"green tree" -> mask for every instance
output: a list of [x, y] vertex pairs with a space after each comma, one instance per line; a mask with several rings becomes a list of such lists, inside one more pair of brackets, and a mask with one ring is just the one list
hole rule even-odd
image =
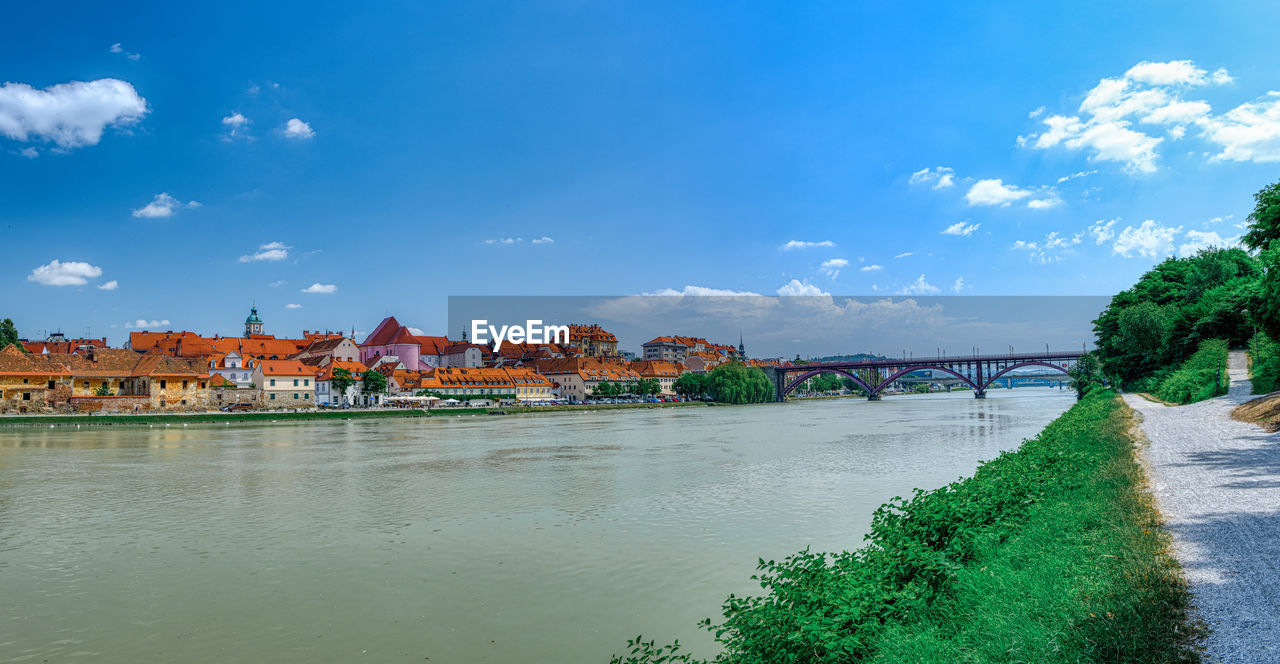
[[709, 391], [708, 374], [702, 374], [690, 372], [686, 372], [677, 378], [672, 387], [677, 394], [688, 397], [701, 397], [707, 395]]
[[1085, 353], [1067, 372], [1070, 379], [1070, 387], [1076, 391], [1078, 400], [1096, 386], [1102, 384], [1101, 367], [1094, 353]]
[[14, 323], [11, 318], [5, 318], [0, 324], [0, 350], [11, 344], [16, 346], [19, 350], [25, 353], [27, 349], [18, 341], [19, 336]]
[[112, 396], [113, 392], [105, 382], [94, 391], [95, 396], [105, 397], [106, 396]]
[[718, 365], [708, 376], [709, 393], [716, 401], [735, 404], [758, 403], [772, 401], [774, 397], [774, 387], [762, 370], [757, 367], [750, 367], [737, 362]]
[[1247, 218], [1249, 229], [1241, 239], [1242, 244], [1253, 250], [1264, 249], [1271, 246], [1272, 242], [1280, 238], [1280, 181], [1266, 186], [1254, 195], [1255, 207]]
[[592, 390], [592, 396], [598, 398], [610, 398], [616, 396], [621, 393], [622, 387], [606, 379], [599, 382]]
[[388, 388], [387, 377], [383, 374], [375, 370], [364, 371], [363, 380], [362, 393], [369, 395], [374, 395], [385, 394]]
[[346, 397], [348, 389], [355, 384], [356, 380], [349, 370], [342, 368], [335, 368], [332, 373], [331, 383], [331, 395], [336, 395], [340, 398], [342, 403], [346, 404]]

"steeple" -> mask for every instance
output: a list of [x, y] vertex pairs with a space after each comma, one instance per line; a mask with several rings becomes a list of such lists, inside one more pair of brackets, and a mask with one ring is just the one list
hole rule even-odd
[[263, 324], [258, 314], [256, 307], [256, 299], [251, 307], [251, 311], [245, 322], [245, 337], [257, 334], [262, 334]]
[[742, 334], [740, 329], [740, 341], [738, 347], [739, 360], [745, 362], [747, 358], [745, 351]]

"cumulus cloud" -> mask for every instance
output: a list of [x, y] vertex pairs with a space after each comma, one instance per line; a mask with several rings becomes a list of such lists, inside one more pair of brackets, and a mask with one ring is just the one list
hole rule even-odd
[[1188, 230], [1184, 236], [1185, 242], [1179, 246], [1178, 252], [1181, 257], [1191, 256], [1203, 249], [1214, 248], [1227, 248], [1235, 246], [1238, 242], [1239, 237], [1224, 238], [1215, 231], [1206, 231]]
[[1027, 204], [1028, 209], [1047, 209], [1055, 207], [1063, 203], [1061, 198], [1055, 196], [1047, 198], [1030, 200]]
[[125, 328], [135, 328], [139, 329], [156, 328], [168, 326], [172, 323], [167, 319], [158, 319], [149, 320], [140, 318], [134, 321], [126, 322], [124, 325]]
[[793, 279], [776, 290], [778, 296], [821, 296], [830, 294], [811, 284], [806, 281], [803, 282], [797, 279]]
[[554, 240], [547, 236], [543, 236], [538, 238], [534, 238], [531, 242], [536, 245], [537, 244], [553, 244]]
[[948, 167], [938, 167], [934, 168], [926, 168], [912, 173], [909, 180], [910, 184], [922, 184], [933, 183], [933, 189], [941, 189], [948, 188], [954, 185], [955, 181], [953, 169]]
[[893, 259], [900, 259], [908, 257], [913, 256], [915, 252], [911, 251], [906, 251], [908, 252], [903, 252], [894, 256]]
[[297, 118], [293, 118], [288, 120], [283, 131], [284, 136], [288, 138], [305, 140], [313, 138], [315, 133], [309, 124]]
[[913, 294], [918, 295], [936, 294], [940, 292], [940, 288], [926, 281], [926, 275], [922, 273], [915, 281], [902, 288], [898, 293], [909, 295]]
[[109, 291], [118, 289], [118, 282], [115, 280], [110, 280], [96, 287], [101, 290], [107, 290]]
[[759, 296], [758, 293], [747, 291], [735, 291], [727, 289], [720, 289], [691, 285], [686, 285], [682, 290], [676, 290], [668, 288], [648, 293], [644, 293], [641, 295], [658, 296], [686, 296], [703, 297], [701, 296], [720, 297]]
[[303, 305], [295, 303], [290, 303], [285, 305], [285, 308], [290, 309], [299, 309], [303, 308]]
[[10, 82], [0, 85], [0, 135], [21, 142], [40, 140], [50, 142], [64, 150], [98, 144], [106, 127], [122, 127], [137, 123], [149, 112], [145, 101], [128, 82], [109, 78], [86, 82], [77, 81], [53, 85], [39, 91], [28, 84]]
[[849, 264], [848, 259], [839, 258], [824, 261], [820, 266], [820, 270], [832, 279], [836, 279], [841, 269], [846, 268]]
[[318, 282], [300, 291], [304, 293], [325, 294], [331, 294], [336, 292], [338, 286], [331, 284], [323, 284]]
[[1031, 196], [1033, 192], [1011, 185], [1005, 185], [1000, 178], [980, 180], [971, 186], [965, 197], [969, 206], [1006, 206], [1015, 201]]
[[224, 130], [222, 137], [223, 141], [229, 141], [239, 138], [249, 138], [245, 131], [247, 127], [251, 122], [247, 117], [238, 112], [234, 112], [232, 115], [223, 117], [221, 120]]
[[1095, 239], [1097, 245], [1101, 245], [1112, 239], [1115, 235], [1114, 226], [1118, 223], [1119, 219], [1108, 220], [1110, 221], [1099, 220], [1090, 225], [1086, 232]]
[[1134, 255], [1151, 258], [1158, 258], [1172, 253], [1175, 236], [1181, 231], [1181, 226], [1176, 227], [1166, 226], [1154, 220], [1145, 220], [1139, 227], [1126, 226], [1119, 234], [1113, 246], [1113, 253], [1126, 257], [1130, 257]]
[[1040, 240], [1030, 241], [1018, 240], [1012, 245], [1012, 249], [1028, 252], [1029, 261], [1044, 264], [1048, 264], [1060, 261], [1063, 253], [1069, 253], [1070, 248], [1080, 244], [1085, 236], [1084, 231], [1068, 236], [1064, 236], [1055, 231], [1047, 234]]
[[792, 240], [779, 247], [780, 250], [786, 251], [799, 249], [820, 248], [828, 248], [836, 246], [834, 242], [829, 240], [817, 241], [808, 241]]
[[961, 221], [948, 226], [940, 234], [964, 237], [969, 237], [982, 225], [979, 223], [971, 224]]
[[1280, 161], [1280, 92], [1270, 92], [1267, 96], [1254, 102], [1243, 104], [1226, 112], [1222, 115], [1206, 119], [1201, 124], [1205, 137], [1222, 148], [1212, 159], [1218, 161], [1238, 161], [1271, 162]]
[[85, 285], [89, 280], [101, 276], [102, 272], [101, 268], [90, 264], [86, 262], [72, 261], [63, 262], [56, 259], [47, 264], [34, 268], [26, 280], [48, 286], [78, 286]]
[[132, 210], [132, 216], [139, 218], [166, 218], [172, 216], [178, 209], [201, 207], [200, 203], [196, 201], [190, 201], [185, 204], [168, 194], [163, 192], [156, 195], [153, 201], [142, 207]]
[[969, 287], [962, 276], [956, 279], [951, 288], [952, 291], [958, 293]]
[[511, 245], [521, 243], [523, 242], [523, 238], [519, 237], [504, 237], [506, 238], [491, 239], [485, 240], [484, 243], [487, 244]]
[[876, 264], [861, 266], [860, 270], [865, 272], [878, 271], [883, 270], [883, 266]]
[[283, 260], [288, 257], [288, 251], [291, 247], [280, 242], [271, 242], [260, 245], [255, 253], [241, 256], [238, 262], [275, 261]]

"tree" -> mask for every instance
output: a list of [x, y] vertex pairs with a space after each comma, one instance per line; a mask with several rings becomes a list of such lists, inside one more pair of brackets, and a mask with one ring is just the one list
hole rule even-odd
[[687, 372], [679, 376], [672, 386], [674, 391], [678, 394], [683, 396], [696, 398], [704, 396], [708, 394], [708, 382], [707, 378], [708, 374], [700, 374], [691, 372]]
[[709, 393], [717, 401], [736, 404], [768, 402], [774, 400], [774, 387], [762, 370], [758, 367], [752, 367], [736, 362], [730, 362], [716, 367], [708, 376]]
[[1247, 218], [1249, 229], [1241, 239], [1242, 244], [1252, 250], [1269, 248], [1274, 240], [1280, 239], [1280, 181], [1266, 186], [1254, 195], [1255, 207]]
[[1249, 309], [1251, 321], [1257, 325], [1267, 336], [1274, 340], [1280, 339], [1280, 242], [1276, 242], [1259, 254], [1259, 261], [1263, 267], [1263, 276], [1257, 283]]
[[18, 340], [19, 336], [14, 323], [11, 318], [5, 318], [0, 324], [0, 350], [11, 344], [16, 346], [19, 350], [25, 353], [26, 349]]
[[388, 388], [387, 377], [380, 372], [373, 370], [364, 372], [363, 379], [362, 393], [370, 395], [377, 395], [386, 393]]
[[608, 398], [616, 396], [622, 392], [622, 386], [606, 380], [599, 381], [592, 391], [592, 396], [599, 398]]
[[345, 405], [346, 397], [348, 390], [356, 381], [349, 370], [342, 368], [335, 368], [332, 373], [331, 383], [331, 394], [337, 394]]
[[1079, 400], [1094, 387], [1101, 384], [1102, 380], [1099, 362], [1093, 353], [1085, 353], [1077, 361], [1075, 365], [1067, 371], [1070, 378], [1070, 387], [1076, 391]]
[[113, 392], [105, 382], [95, 390], [95, 396], [105, 397], [106, 396], [112, 396]]

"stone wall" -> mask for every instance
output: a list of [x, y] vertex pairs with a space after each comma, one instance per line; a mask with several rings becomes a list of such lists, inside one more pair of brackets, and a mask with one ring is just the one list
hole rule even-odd
[[70, 399], [70, 410], [77, 413], [115, 413], [152, 412], [151, 398], [144, 396], [77, 396]]

